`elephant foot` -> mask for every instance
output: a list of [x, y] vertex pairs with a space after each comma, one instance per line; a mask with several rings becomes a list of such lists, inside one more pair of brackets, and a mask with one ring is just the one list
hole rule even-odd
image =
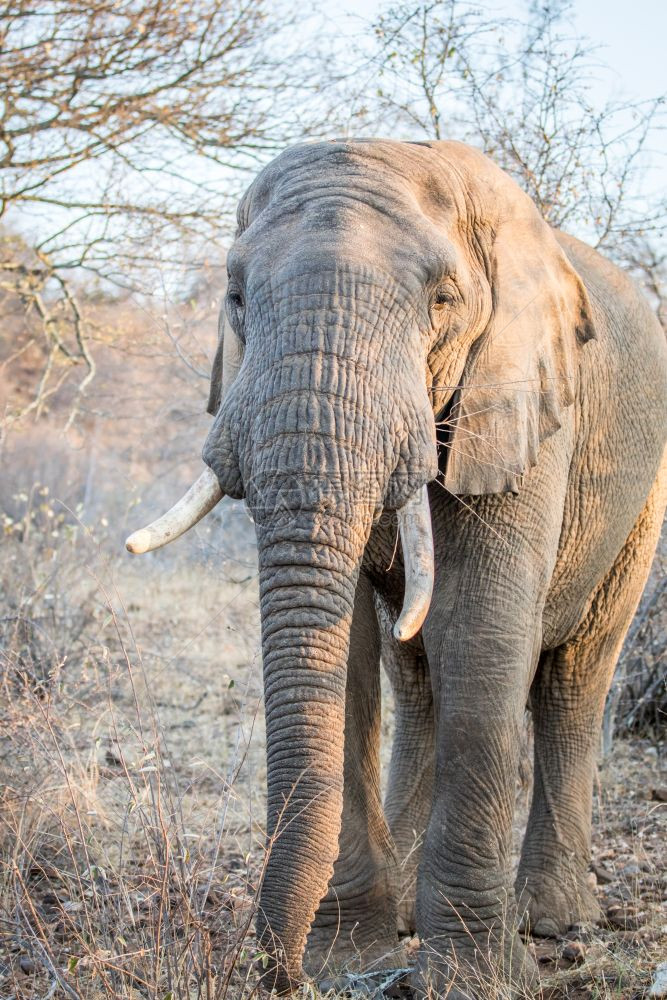
[[599, 923], [601, 916], [601, 911], [596, 898], [583, 876], [575, 877], [571, 871], [563, 874], [562, 879], [529, 876], [517, 879], [517, 887], [518, 911], [521, 916], [520, 929], [521, 933], [539, 937], [557, 937], [564, 934], [573, 926]]
[[396, 968], [405, 965], [405, 952], [399, 941], [397, 929], [397, 909], [392, 869], [377, 872], [374, 878], [356, 882], [353, 894], [344, 891], [342, 886], [331, 888], [320, 904], [306, 942], [305, 969], [314, 980], [349, 972], [361, 973], [382, 968]]
[[479, 941], [469, 936], [449, 940], [445, 954], [439, 954], [434, 948], [422, 945], [413, 984], [416, 994], [426, 998], [445, 997], [449, 1000], [478, 1000], [482, 997], [524, 998], [533, 996], [539, 986], [539, 973], [535, 961], [518, 935], [505, 931], [501, 942], [493, 941], [490, 935]]
[[357, 924], [350, 928], [341, 926], [332, 929], [325, 934], [326, 928], [314, 928], [308, 939], [304, 959], [304, 970], [316, 982], [349, 973], [359, 974], [379, 969], [398, 968], [406, 964], [405, 949], [399, 941], [396, 929], [381, 925], [374, 928]]

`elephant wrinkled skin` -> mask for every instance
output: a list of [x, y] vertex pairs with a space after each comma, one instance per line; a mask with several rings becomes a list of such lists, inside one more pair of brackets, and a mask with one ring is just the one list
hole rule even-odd
[[[416, 931], [421, 941], [419, 981], [450, 996], [476, 996], [476, 976], [530, 989], [537, 970], [516, 929], [549, 935], [598, 916], [587, 882], [593, 773], [605, 696], [624, 637], [645, 583], [665, 507], [664, 451], [667, 416], [667, 359], [663, 332], [633, 283], [589, 247], [548, 227], [528, 197], [483, 154], [456, 142], [404, 143], [374, 140], [314, 143], [290, 148], [262, 171], [239, 204], [237, 236], [228, 258], [227, 327], [213, 366], [210, 409], [216, 416], [202, 454], [224, 494], [246, 498], [255, 518], [258, 544], [267, 735], [269, 856], [258, 912], [258, 938], [271, 957], [266, 982], [287, 993], [309, 970], [400, 962], [399, 931]], [[527, 702], [535, 729], [534, 792], [518, 873], [512, 884], [510, 838], [521, 729]], [[380, 655], [395, 689], [396, 727], [386, 801], [380, 801]], [[403, 644], [392, 633], [410, 579], [422, 573], [424, 611], [435, 575], [430, 609], [420, 631], [417, 622]], [[398, 547], [396, 521], [427, 483], [434, 541], [423, 528]]]

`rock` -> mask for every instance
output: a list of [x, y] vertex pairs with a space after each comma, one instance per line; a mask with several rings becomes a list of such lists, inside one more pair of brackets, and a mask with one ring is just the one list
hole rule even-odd
[[598, 883], [603, 884], [608, 884], [614, 882], [617, 877], [615, 873], [610, 871], [601, 865], [597, 864], [593, 864], [591, 867], [596, 877]]
[[662, 962], [657, 967], [654, 973], [651, 987], [648, 994], [649, 997], [667, 997], [667, 962]]
[[573, 940], [566, 943], [562, 951], [562, 957], [567, 960], [578, 964], [584, 961], [586, 954], [586, 947], [580, 940]]
[[36, 965], [33, 959], [28, 956], [22, 956], [19, 961], [19, 966], [22, 972], [27, 975], [33, 975], [36, 971]]
[[529, 949], [538, 963], [543, 965], [551, 963], [556, 960], [556, 950], [554, 940], [543, 939], [538, 942], [533, 940], [530, 944]]
[[577, 924], [572, 926], [566, 934], [564, 939], [567, 941], [577, 941], [585, 943], [589, 943], [594, 938], [594, 930], [592, 925]]
[[606, 912], [607, 921], [610, 926], [621, 930], [628, 931], [638, 930], [646, 922], [647, 916], [645, 912], [637, 912], [632, 906], [617, 904], [609, 906]]
[[419, 937], [415, 935], [415, 936], [408, 938], [403, 941], [408, 962], [415, 961], [417, 957], [420, 947], [420, 941]]
[[108, 766], [114, 768], [122, 768], [122, 760], [116, 753], [109, 749], [107, 749], [105, 753], [105, 761]]
[[68, 913], [79, 912], [83, 909], [83, 903], [79, 901], [71, 900], [66, 900], [62, 905], [63, 910]]
[[629, 945], [638, 946], [645, 938], [645, 932], [638, 930], [618, 930], [615, 935], [616, 939], [621, 941]]
[[622, 884], [616, 887], [616, 891], [619, 898], [623, 900], [630, 901], [634, 899], [635, 895], [633, 888], [626, 884]]
[[597, 857], [599, 861], [609, 860], [616, 857], [616, 852], [614, 848], [610, 848], [606, 850], [598, 853]]
[[642, 939], [647, 942], [656, 942], [661, 941], [664, 936], [664, 929], [662, 932], [660, 928], [648, 928], [643, 930], [642, 935]]

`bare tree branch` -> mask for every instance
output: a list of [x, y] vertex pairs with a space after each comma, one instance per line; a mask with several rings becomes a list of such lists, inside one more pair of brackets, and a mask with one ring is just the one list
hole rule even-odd
[[635, 272], [657, 306], [662, 301], [660, 273], [667, 209], [664, 199], [647, 199], [643, 188], [653, 140], [665, 122], [665, 98], [646, 101], [593, 100], [591, 95], [602, 68], [589, 41], [575, 36], [569, 22], [571, 6], [564, 0], [528, 3], [523, 19], [487, 14], [461, 0], [408, 1], [386, 9], [371, 27], [375, 50], [370, 62], [364, 50], [348, 86], [351, 92], [364, 68], [365, 86], [351, 95], [351, 121], [358, 130], [402, 135], [407, 138], [460, 139], [482, 147], [529, 193], [549, 223], [580, 236]]
[[[67, 384], [73, 368], [85, 367], [74, 400], [83, 395], [96, 374], [90, 346], [91, 329], [83, 291], [92, 276], [106, 287], [139, 289], [146, 295], [157, 284], [159, 269], [212, 253], [229, 234], [238, 193], [250, 168], [313, 125], [300, 106], [310, 86], [306, 56], [299, 54], [299, 39], [292, 30], [296, 14], [277, 0], [47, 0], [36, 8], [29, 0], [5, 0], [0, 5], [0, 211], [6, 229], [0, 233], [0, 288], [24, 304], [26, 338], [37, 332], [29, 317], [40, 322], [45, 363], [35, 389], [40, 399], [14, 403], [5, 415], [10, 422], [26, 412], [41, 414], [55, 384]], [[0, 337], [0, 359], [15, 352], [16, 344]]]

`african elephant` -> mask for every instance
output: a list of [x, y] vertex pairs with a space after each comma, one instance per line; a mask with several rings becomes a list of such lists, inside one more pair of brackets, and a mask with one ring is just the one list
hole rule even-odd
[[[596, 900], [587, 885], [593, 771], [605, 696], [621, 646], [647, 576], [665, 505], [664, 449], [667, 419], [667, 358], [664, 333], [632, 281], [585, 244], [550, 228], [520, 188], [482, 153], [457, 142], [328, 141], [289, 148], [262, 171], [239, 203], [237, 235], [228, 257], [226, 308], [230, 328], [218, 350], [211, 385], [212, 426], [204, 447], [204, 474], [172, 511], [128, 540], [130, 551], [146, 551], [174, 538], [225, 495], [247, 498], [257, 532], [267, 740], [268, 830], [271, 846], [258, 912], [258, 938], [271, 957], [266, 982], [287, 993], [300, 981], [307, 938], [307, 968], [343, 962], [354, 950], [367, 965], [398, 949], [398, 865], [425, 828], [415, 894], [420, 982], [450, 996], [478, 996], [470, 977], [494, 978], [530, 988], [536, 968], [516, 929], [521, 920], [534, 933], [551, 934], [597, 917]], [[516, 880], [510, 869], [510, 837], [520, 737], [526, 703], [533, 713], [535, 739], [533, 800]], [[386, 809], [379, 788], [379, 674], [381, 650], [394, 684], [398, 717]], [[411, 920], [410, 900], [401, 909], [403, 923]]]

